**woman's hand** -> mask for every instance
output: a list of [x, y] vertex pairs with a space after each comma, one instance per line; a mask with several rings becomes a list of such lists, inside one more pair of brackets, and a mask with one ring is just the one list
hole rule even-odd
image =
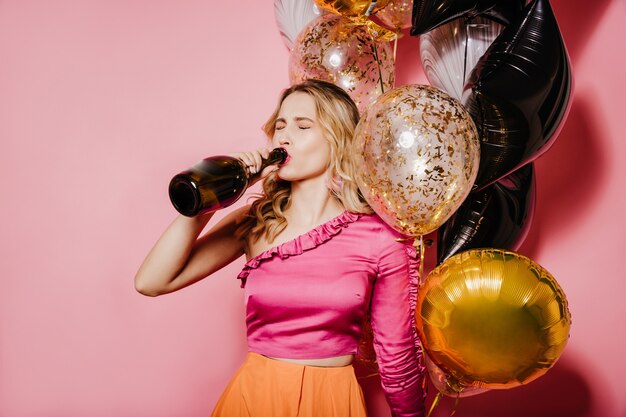
[[271, 150], [267, 148], [260, 148], [256, 150], [247, 152], [242, 152], [230, 154], [230, 156], [240, 159], [245, 165], [250, 176], [249, 179], [249, 186], [251, 186], [258, 181], [268, 176], [272, 172], [278, 169], [277, 165], [271, 165], [264, 168], [262, 172], [259, 172], [263, 160], [268, 158]]

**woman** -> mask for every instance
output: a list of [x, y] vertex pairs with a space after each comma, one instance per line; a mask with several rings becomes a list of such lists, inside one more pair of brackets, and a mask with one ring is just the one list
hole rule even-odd
[[[423, 416], [424, 400], [421, 385], [424, 369], [419, 364], [420, 348], [412, 323], [411, 304], [414, 300], [415, 287], [411, 288], [411, 279], [416, 279], [417, 263], [413, 247], [371, 211], [353, 180], [353, 168], [348, 153], [359, 115], [353, 101], [341, 88], [323, 81], [309, 80], [283, 91], [277, 108], [264, 127], [272, 147], [284, 147], [290, 156], [282, 165], [264, 168], [259, 177], [263, 179], [263, 195], [250, 205], [234, 211], [199, 238], [212, 213], [192, 218], [178, 217], [162, 235], [141, 266], [135, 279], [136, 289], [143, 294], [153, 296], [172, 292], [203, 279], [244, 254], [248, 260], [238, 277], [245, 291], [247, 331], [249, 354], [216, 405], [213, 416], [366, 416], [363, 396], [352, 367], [366, 316], [370, 315], [381, 381], [394, 416]], [[262, 157], [268, 157], [269, 149], [236, 154], [248, 166], [251, 173], [258, 173]]]

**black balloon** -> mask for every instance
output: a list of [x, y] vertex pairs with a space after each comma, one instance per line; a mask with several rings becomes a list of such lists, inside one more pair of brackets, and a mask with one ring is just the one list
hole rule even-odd
[[479, 132], [481, 144], [480, 168], [473, 190], [478, 190], [494, 182], [535, 159], [547, 150], [556, 138], [556, 133], [564, 119], [570, 102], [572, 78], [569, 60], [560, 31], [553, 12], [547, 0], [535, 0], [526, 7], [522, 16], [517, 22], [511, 22], [495, 40], [476, 65], [465, 87], [463, 98], [463, 104], [471, 115]]
[[535, 185], [534, 164], [530, 163], [497, 182], [479, 191], [472, 192], [456, 212], [438, 231], [437, 256], [439, 264], [456, 253], [470, 249], [485, 248], [499, 248], [517, 251], [528, 234], [535, 208]]
[[520, 16], [525, 2], [524, 0], [414, 0], [412, 14], [412, 26], [410, 34], [414, 36], [418, 36], [452, 20], [462, 17], [466, 17], [471, 18], [479, 15], [488, 17], [504, 25], [506, 25]]

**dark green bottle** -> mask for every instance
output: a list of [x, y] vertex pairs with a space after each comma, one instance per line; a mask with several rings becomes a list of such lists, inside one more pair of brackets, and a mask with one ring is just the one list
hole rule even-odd
[[[171, 179], [169, 186], [169, 196], [172, 203], [178, 212], [186, 216], [190, 217], [224, 208], [236, 202], [247, 189], [250, 176], [244, 163], [235, 157], [221, 155], [206, 158], [185, 171], [178, 174]], [[284, 163], [287, 157], [287, 152], [282, 148], [276, 148], [270, 152], [269, 157], [263, 160], [259, 174], [266, 166]]]

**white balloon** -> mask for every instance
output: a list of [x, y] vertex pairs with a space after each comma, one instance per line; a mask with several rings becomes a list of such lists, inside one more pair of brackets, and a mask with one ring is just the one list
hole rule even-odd
[[420, 36], [420, 57], [425, 74], [431, 85], [441, 89], [457, 99], [461, 99], [465, 83], [478, 61], [502, 30], [503, 26], [487, 18], [477, 17], [470, 19], [463, 18], [452, 21]]
[[326, 13], [319, 9], [313, 0], [274, 0], [274, 7], [276, 22], [284, 42], [288, 49], [291, 50], [295, 39], [302, 29], [310, 22], [314, 19]]

